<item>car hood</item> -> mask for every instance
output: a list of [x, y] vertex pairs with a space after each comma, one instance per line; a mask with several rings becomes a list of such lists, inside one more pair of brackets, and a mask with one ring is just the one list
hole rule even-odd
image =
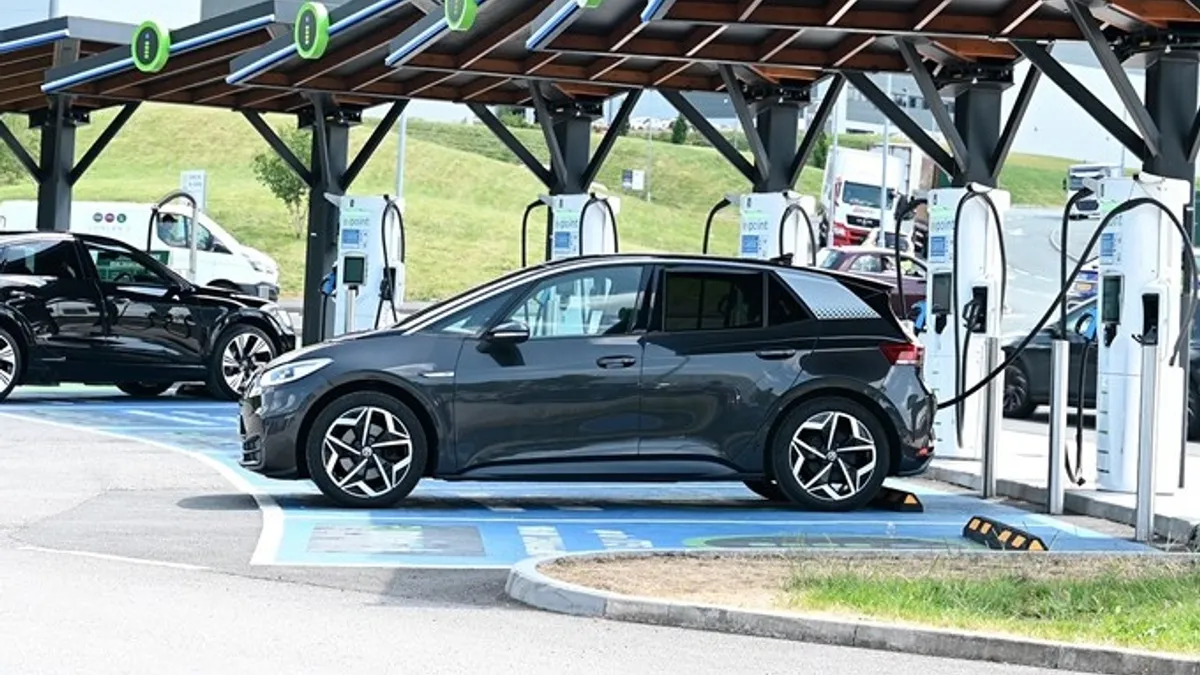
[[396, 333], [385, 329], [361, 331], [340, 335], [318, 343], [298, 348], [280, 355], [267, 365], [270, 368], [309, 358], [336, 358], [337, 353], [349, 343], [358, 343], [364, 340], [378, 339]]
[[266, 309], [275, 303], [263, 298], [220, 287], [206, 286], [197, 286], [193, 293], [196, 298], [202, 300], [213, 300], [222, 305], [260, 309]]

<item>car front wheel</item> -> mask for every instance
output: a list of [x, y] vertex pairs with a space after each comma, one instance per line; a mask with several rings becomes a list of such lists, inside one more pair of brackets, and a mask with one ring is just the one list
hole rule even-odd
[[8, 397], [16, 386], [22, 371], [22, 362], [23, 354], [17, 340], [8, 332], [0, 327], [0, 402]]
[[804, 402], [790, 412], [772, 442], [771, 459], [775, 478], [781, 490], [793, 501], [809, 509], [823, 511], [848, 511], [863, 507], [875, 498], [890, 470], [890, 451], [885, 427], [876, 415], [857, 402], [830, 395]]
[[368, 391], [344, 395], [325, 407], [316, 417], [306, 442], [306, 457], [310, 475], [323, 494], [340, 506], [356, 508], [383, 508], [395, 505], [410, 493], [424, 474], [428, 456], [428, 443], [422, 427], [414, 412], [402, 402], [384, 393]]
[[209, 389], [219, 397], [229, 400], [239, 400], [253, 376], [260, 372], [276, 355], [275, 343], [262, 329], [246, 324], [236, 324], [224, 332], [217, 342], [210, 366]]

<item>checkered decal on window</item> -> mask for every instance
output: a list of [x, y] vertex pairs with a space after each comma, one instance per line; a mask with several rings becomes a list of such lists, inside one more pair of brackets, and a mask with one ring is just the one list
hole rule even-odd
[[833, 279], [813, 274], [806, 274], [796, 271], [785, 271], [780, 273], [784, 280], [802, 299], [818, 320], [841, 320], [874, 319], [879, 318], [879, 314], [852, 292]]

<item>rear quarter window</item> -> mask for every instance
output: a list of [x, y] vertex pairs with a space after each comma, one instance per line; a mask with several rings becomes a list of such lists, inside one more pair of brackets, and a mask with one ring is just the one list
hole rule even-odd
[[[875, 309], [862, 297], [835, 279], [817, 274], [807, 274], [801, 271], [781, 270], [776, 273], [799, 297], [818, 320], [875, 319], [882, 318], [880, 312]], [[885, 303], [887, 302], [886, 293], [883, 293]]]

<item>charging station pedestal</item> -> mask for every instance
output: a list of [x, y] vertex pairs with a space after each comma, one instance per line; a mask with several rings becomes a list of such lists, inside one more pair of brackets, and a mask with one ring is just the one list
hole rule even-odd
[[[1001, 337], [1001, 309], [1000, 294], [1003, 271], [998, 230], [990, 208], [982, 197], [971, 198], [963, 207], [957, 241], [954, 235], [956, 213], [960, 202], [968, 193], [968, 188], [937, 188], [929, 191], [927, 205], [929, 216], [927, 308], [924, 342], [925, 349], [924, 378], [940, 404], [980, 382], [987, 374], [987, 337]], [[934, 426], [936, 455], [940, 458], [974, 460], [983, 459], [984, 425], [996, 417], [987, 408], [986, 391], [981, 389], [962, 403], [962, 444], [958, 440], [958, 416], [955, 405], [936, 411]], [[1007, 191], [979, 187], [974, 191], [985, 191], [994, 203], [1002, 221], [1010, 207], [1011, 197]], [[966, 326], [965, 308], [974, 298], [984, 299], [985, 310], [972, 329]], [[1002, 396], [991, 404], [1002, 407]], [[961, 386], [955, 379], [961, 367]], [[1003, 391], [1003, 375], [999, 375], [999, 387]], [[957, 341], [954, 322], [959, 324]], [[954, 294], [957, 287], [957, 304]]]
[[[803, 214], [796, 208], [788, 208], [793, 205], [799, 206], [812, 219], [816, 205], [814, 198], [789, 192], [753, 193], [736, 196], [730, 196], [730, 200], [738, 204], [740, 225], [739, 238], [739, 258], [769, 259], [788, 253], [793, 253], [793, 266], [808, 266], [819, 247], [818, 243], [811, 237]], [[783, 250], [780, 250], [780, 231], [782, 227]], [[785, 211], [788, 217], [784, 222]], [[814, 233], [817, 226], [813, 223]]]
[[[549, 206], [552, 220], [551, 225], [552, 242], [550, 259], [555, 260], [583, 255], [606, 254], [616, 253], [617, 248], [616, 224], [614, 219], [620, 212], [620, 199], [615, 197], [599, 196], [594, 200], [590, 194], [567, 194], [540, 197]], [[605, 206], [606, 201], [611, 210]]]
[[[1099, 312], [1097, 330], [1097, 488], [1102, 491], [1136, 493], [1141, 424], [1155, 427], [1155, 493], [1171, 494], [1179, 488], [1182, 445], [1182, 420], [1187, 414], [1183, 393], [1187, 355], [1168, 365], [1180, 332], [1183, 250], [1181, 238], [1170, 219], [1154, 205], [1144, 205], [1117, 216], [1106, 228], [1099, 239]], [[1188, 182], [1142, 173], [1135, 178], [1111, 178], [1089, 183], [1101, 205], [1102, 215], [1128, 200], [1147, 196], [1163, 203], [1183, 222], [1183, 207], [1192, 201]], [[1143, 294], [1158, 293], [1158, 373], [1153, 411], [1142, 412], [1143, 348], [1134, 338], [1145, 333]]]
[[[334, 336], [377, 328], [376, 319], [383, 323], [391, 322], [391, 303], [402, 303], [404, 296], [405, 282], [404, 255], [400, 224], [393, 213], [384, 221], [388, 200], [381, 196], [342, 196], [335, 201], [339, 205], [338, 272], [333, 299]], [[391, 298], [383, 295], [385, 275], [392, 277]], [[361, 263], [363, 269], [360, 280], [356, 273]], [[397, 199], [396, 204], [403, 213], [403, 202]]]

